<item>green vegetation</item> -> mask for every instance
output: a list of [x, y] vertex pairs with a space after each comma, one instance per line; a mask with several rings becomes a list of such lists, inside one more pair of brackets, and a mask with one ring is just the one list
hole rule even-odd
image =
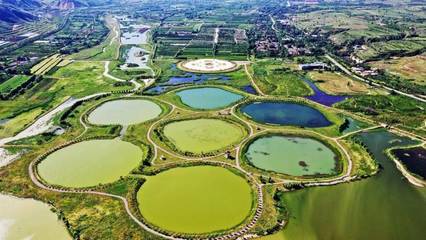
[[17, 88], [18, 88], [28, 81], [31, 77], [32, 76], [20, 75], [16, 75], [14, 76], [5, 82], [1, 83], [0, 86], [0, 94], [6, 94], [10, 92], [11, 92]]
[[426, 50], [426, 39], [406, 39], [402, 40], [393, 40], [381, 42], [374, 42], [368, 45], [367, 49], [356, 52], [357, 57], [365, 61], [377, 60], [384, 59], [388, 58], [389, 56], [418, 53]]
[[256, 83], [263, 92], [270, 95], [287, 96], [305, 96], [310, 94], [312, 90], [308, 86], [301, 78], [303, 77], [298, 73], [284, 67], [283, 66], [281, 61], [269, 60], [265, 60], [261, 61], [257, 61], [253, 66], [253, 76], [256, 82]]
[[373, 117], [377, 121], [384, 122], [392, 126], [396, 126], [413, 130], [414, 129], [418, 129], [415, 133], [424, 135], [425, 137], [426, 133], [424, 130], [418, 128], [424, 126], [424, 117], [426, 114], [426, 104], [404, 97], [396, 95], [391, 95], [387, 96], [359, 96], [351, 98], [337, 105], [337, 107], [351, 111], [365, 114]]
[[109, 16], [105, 17], [105, 22], [110, 31], [109, 35], [101, 44], [88, 49], [86, 49], [71, 55], [67, 58], [78, 60], [82, 60], [87, 59], [99, 61], [104, 60], [115, 60], [118, 58], [118, 54], [120, 45], [119, 39], [120, 35], [118, 22], [113, 18], [109, 15]]

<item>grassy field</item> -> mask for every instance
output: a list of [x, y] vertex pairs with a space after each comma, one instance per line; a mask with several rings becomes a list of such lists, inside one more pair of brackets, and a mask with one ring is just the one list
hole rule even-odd
[[270, 60], [264, 61], [258, 61], [252, 66], [253, 72], [253, 76], [258, 86], [264, 93], [269, 95], [290, 96], [304, 96], [309, 95], [312, 91], [296, 72], [289, 69], [283, 67], [282, 62], [278, 61]]
[[142, 186], [138, 194], [139, 207], [143, 216], [151, 223], [162, 228], [170, 231], [186, 233], [204, 233], [229, 229], [243, 222], [250, 212], [252, 205], [252, 196], [251, 189], [245, 180], [226, 169], [212, 166], [198, 166], [196, 167], [177, 168], [163, 172], [155, 176], [149, 178]]
[[114, 86], [112, 86], [115, 81], [108, 78], [103, 77], [104, 66], [104, 62], [94, 62], [84, 61], [80, 62], [76, 61], [66, 66], [61, 68], [52, 74], [51, 77], [58, 79], [54, 85], [49, 90], [56, 90], [61, 89], [62, 94], [70, 96], [79, 97], [90, 95], [90, 94], [102, 91], [112, 90]]
[[30, 76], [24, 75], [16, 75], [11, 78], [7, 80], [7, 81], [0, 84], [0, 94], [8, 93], [13, 90], [20, 86], [30, 79]]
[[194, 120], [189, 120], [173, 122], [168, 124], [164, 127], [164, 134], [181, 152], [191, 152], [197, 154], [211, 152], [225, 148], [241, 140], [245, 135], [243, 128], [222, 120], [214, 119], [198, 119]]
[[403, 57], [394, 59], [371, 62], [371, 66], [388, 71], [391, 74], [397, 75], [403, 78], [416, 84], [426, 85], [426, 54], [421, 54], [423, 55], [419, 55], [411, 57]]
[[319, 88], [326, 92], [330, 94], [334, 94], [338, 95], [343, 94], [367, 94], [373, 92], [374, 90], [366, 84], [358, 81], [353, 80], [349, 77], [337, 72], [325, 72], [311, 71], [308, 75], [316, 84]]
[[22, 129], [30, 122], [36, 118], [42, 113], [42, 109], [40, 108], [36, 108], [34, 109], [23, 113], [14, 118], [13, 118], [5, 123], [4, 125], [0, 126], [0, 138], [12, 136], [16, 134]]

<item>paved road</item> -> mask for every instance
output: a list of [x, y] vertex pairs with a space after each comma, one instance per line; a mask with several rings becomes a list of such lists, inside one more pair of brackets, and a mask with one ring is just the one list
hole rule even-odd
[[360, 77], [356, 75], [346, 68], [341, 64], [329, 55], [328, 54], [324, 56], [340, 69], [347, 74], [360, 81], [368, 83], [373, 85], [379, 87], [383, 88], [389, 91], [392, 91], [398, 94], [414, 99], [421, 102], [426, 103], [426, 99], [421, 98], [416, 96], [412, 94], [406, 93], [393, 88], [391, 88], [382, 84], [379, 84], [375, 82], [370, 82], [370, 81]]

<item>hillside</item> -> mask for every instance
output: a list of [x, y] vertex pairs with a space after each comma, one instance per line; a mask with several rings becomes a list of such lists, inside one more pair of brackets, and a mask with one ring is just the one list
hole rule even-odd
[[89, 5], [86, 2], [77, 0], [59, 0], [55, 2], [54, 3], [53, 7], [62, 10], [68, 10], [77, 8], [81, 7], [85, 7]]
[[37, 17], [26, 11], [22, 9], [9, 5], [0, 5], [0, 22], [4, 22], [10, 24], [18, 23], [26, 21], [31, 21], [37, 19]]

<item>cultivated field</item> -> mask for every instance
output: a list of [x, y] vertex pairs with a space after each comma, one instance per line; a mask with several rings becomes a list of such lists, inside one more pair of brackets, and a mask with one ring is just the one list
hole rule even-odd
[[53, 68], [59, 64], [62, 60], [62, 58], [60, 54], [55, 54], [47, 58], [31, 68], [31, 74], [39, 75], [43, 75], [50, 71]]
[[423, 55], [419, 55], [411, 57], [403, 57], [394, 59], [371, 62], [371, 66], [388, 71], [389, 73], [400, 76], [405, 79], [414, 83], [422, 85], [426, 85], [426, 54], [421, 54]]

